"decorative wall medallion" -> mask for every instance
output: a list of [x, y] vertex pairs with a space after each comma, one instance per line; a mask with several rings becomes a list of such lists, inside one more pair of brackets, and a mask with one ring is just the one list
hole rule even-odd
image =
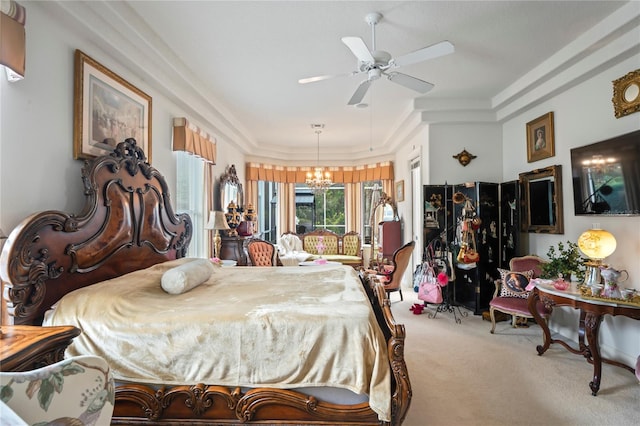
[[614, 113], [616, 118], [618, 118], [640, 111], [640, 69], [633, 71], [618, 79], [613, 81], [613, 96], [612, 100], [614, 107]]
[[477, 156], [473, 155], [466, 150], [466, 147], [465, 149], [456, 155], [453, 156], [453, 158], [457, 159], [462, 166], [465, 166], [469, 164], [473, 159], [477, 158]]

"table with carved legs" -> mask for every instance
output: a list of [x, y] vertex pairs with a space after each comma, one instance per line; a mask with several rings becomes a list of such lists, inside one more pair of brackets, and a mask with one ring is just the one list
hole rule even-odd
[[[528, 303], [529, 309], [536, 321], [542, 328], [544, 335], [544, 343], [536, 348], [539, 355], [544, 354], [551, 344], [558, 343], [573, 354], [583, 355], [588, 362], [593, 364], [594, 370], [593, 378], [589, 385], [592, 395], [596, 396], [601, 382], [602, 362], [624, 368], [634, 373], [635, 369], [620, 362], [603, 358], [600, 353], [598, 333], [604, 315], [618, 315], [640, 320], [640, 307], [622, 303], [585, 298], [577, 290], [574, 282], [569, 290], [563, 291], [539, 283], [530, 293]], [[550, 310], [557, 306], [569, 306], [580, 311], [577, 349], [561, 339], [553, 339], [547, 323], [538, 313], [535, 307], [538, 299]], [[587, 342], [585, 345], [585, 334]]]

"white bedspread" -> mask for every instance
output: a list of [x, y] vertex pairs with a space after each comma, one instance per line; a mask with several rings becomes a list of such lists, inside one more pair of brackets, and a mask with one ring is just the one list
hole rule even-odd
[[162, 384], [191, 384], [200, 383], [236, 386], [288, 388], [323, 386], [344, 388], [369, 397], [369, 404], [381, 420], [390, 421], [390, 372], [385, 341], [356, 272], [347, 266], [217, 268], [207, 282], [183, 294], [173, 296], [161, 290], [160, 281], [164, 271], [193, 259], [179, 259], [72, 292], [61, 300], [44, 325], [75, 325], [83, 331], [67, 349], [67, 356], [94, 354], [107, 359], [117, 380]]

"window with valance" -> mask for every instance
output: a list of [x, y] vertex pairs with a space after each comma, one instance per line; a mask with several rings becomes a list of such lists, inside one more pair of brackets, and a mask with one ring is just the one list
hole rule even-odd
[[177, 173], [176, 204], [178, 211], [189, 213], [193, 221], [194, 231], [188, 255], [194, 257], [209, 257], [213, 252], [212, 240], [204, 228], [209, 212], [213, 210], [214, 203], [213, 198], [214, 176], [213, 167], [216, 163], [217, 149], [216, 142], [214, 138], [183, 117], [173, 118], [173, 151], [178, 151], [176, 155]]
[[[365, 226], [369, 223], [364, 220], [366, 205], [365, 198], [368, 186], [372, 182], [379, 182], [383, 191], [393, 195], [394, 174], [393, 163], [389, 161], [367, 165], [324, 167], [330, 172], [333, 183], [344, 187], [345, 232], [356, 231], [364, 236]], [[258, 206], [258, 182], [275, 182], [278, 186], [277, 196], [278, 204], [278, 219], [277, 234], [297, 229], [295, 210], [296, 210], [296, 185], [305, 184], [308, 171], [313, 171], [313, 167], [301, 166], [287, 166], [259, 163], [246, 163], [246, 200]]]

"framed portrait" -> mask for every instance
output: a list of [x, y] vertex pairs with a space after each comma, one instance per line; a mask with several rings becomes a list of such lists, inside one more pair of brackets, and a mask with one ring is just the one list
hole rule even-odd
[[395, 193], [396, 202], [399, 202], [404, 201], [404, 180], [401, 180], [395, 184], [395, 189], [396, 195]]
[[555, 156], [553, 112], [549, 112], [531, 121], [526, 124], [527, 140], [527, 159], [529, 163]]
[[147, 161], [151, 163], [151, 123], [152, 101], [151, 97], [79, 50], [75, 50], [74, 62], [74, 159], [87, 159], [107, 154], [113, 151], [117, 144], [128, 138], [134, 138], [147, 157]]

